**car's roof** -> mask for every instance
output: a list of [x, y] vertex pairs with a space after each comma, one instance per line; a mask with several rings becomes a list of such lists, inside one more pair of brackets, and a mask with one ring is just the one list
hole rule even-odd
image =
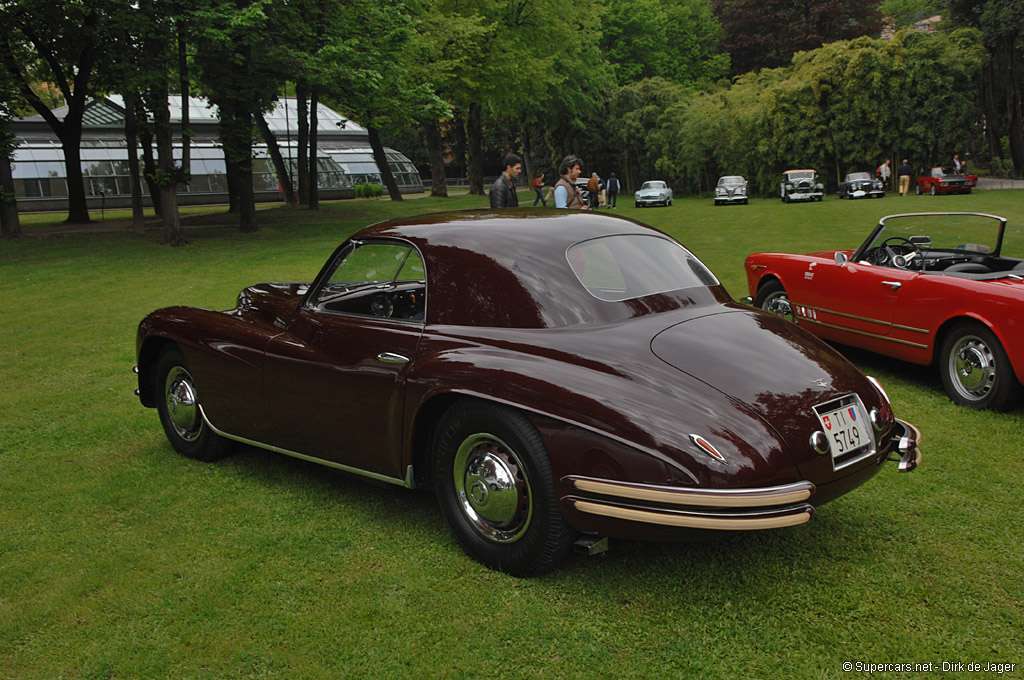
[[788, 173], [797, 172], [816, 172], [816, 170], [812, 169], [791, 169], [784, 171], [784, 174]]
[[603, 302], [592, 296], [574, 275], [565, 255], [568, 248], [578, 242], [603, 236], [633, 234], [669, 238], [661, 232], [631, 219], [586, 211], [522, 208], [498, 210], [486, 209], [441, 213], [392, 220], [367, 227], [353, 235], [353, 239], [396, 238], [411, 242], [422, 254], [427, 271], [429, 322], [455, 325], [523, 328], [542, 328], [588, 323], [612, 322], [637, 316], [637, 301]]

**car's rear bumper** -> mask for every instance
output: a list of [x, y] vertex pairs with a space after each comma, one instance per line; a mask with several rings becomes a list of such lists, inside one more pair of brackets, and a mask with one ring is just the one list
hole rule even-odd
[[[920, 464], [922, 456], [920, 450], [921, 432], [911, 424], [897, 420], [891, 434], [889, 446], [881, 449], [889, 454], [873, 456], [874, 462], [850, 475], [825, 484], [819, 494], [817, 485], [807, 480], [770, 487], [754, 488], [713, 489], [645, 484], [582, 476], [567, 476], [560, 481], [571, 491], [560, 499], [566, 510], [587, 518], [588, 528], [599, 533], [641, 537], [671, 537], [671, 533], [658, 536], [658, 531], [681, 529], [729, 531], [780, 528], [799, 525], [811, 520], [815, 505], [819, 505], [859, 485], [874, 475], [886, 460], [897, 462], [900, 472], [910, 472]], [[626, 527], [638, 527], [632, 534]]]

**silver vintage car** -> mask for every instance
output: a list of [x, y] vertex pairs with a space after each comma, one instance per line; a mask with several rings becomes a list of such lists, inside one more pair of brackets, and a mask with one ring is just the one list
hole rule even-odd
[[714, 195], [714, 202], [716, 206], [724, 204], [737, 203], [748, 204], [748, 194], [747, 181], [741, 176], [723, 176], [718, 181]]
[[664, 181], [656, 180], [644, 182], [640, 189], [635, 194], [635, 207], [641, 207], [649, 205], [661, 205], [668, 206], [672, 205], [673, 193]]

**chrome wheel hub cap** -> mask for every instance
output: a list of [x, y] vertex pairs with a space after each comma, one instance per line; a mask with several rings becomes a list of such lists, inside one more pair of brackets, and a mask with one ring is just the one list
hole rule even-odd
[[964, 397], [974, 400], [982, 398], [992, 389], [996, 375], [995, 360], [989, 347], [979, 338], [975, 336], [966, 336], [960, 340], [954, 348], [949, 358], [950, 366], [950, 373], [954, 378], [954, 384], [956, 388]]
[[165, 389], [167, 412], [170, 421], [176, 433], [183, 439], [187, 441], [193, 441], [197, 439], [200, 433], [202, 424], [199, 406], [190, 374], [184, 368], [177, 366], [168, 372]]
[[465, 439], [456, 453], [454, 464], [455, 489], [460, 507], [464, 515], [481, 535], [495, 543], [510, 543], [521, 537], [528, 527], [532, 514], [532, 497], [525, 470], [514, 451], [493, 435], [475, 434]]
[[793, 312], [791, 304], [787, 294], [783, 292], [778, 292], [768, 297], [764, 304], [764, 310], [781, 316], [791, 321], [795, 321], [795, 316]]

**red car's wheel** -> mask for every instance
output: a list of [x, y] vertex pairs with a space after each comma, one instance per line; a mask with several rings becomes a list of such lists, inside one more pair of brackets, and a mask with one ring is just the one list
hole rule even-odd
[[1004, 411], [1013, 408], [1019, 400], [1021, 389], [1007, 355], [996, 336], [988, 329], [976, 322], [962, 322], [951, 329], [941, 346], [940, 369], [944, 389], [955, 403], [981, 410]]
[[938, 195], [937, 186], [934, 182], [931, 186], [930, 192], [932, 196], [934, 196]]
[[169, 347], [162, 352], [157, 364], [156, 399], [160, 420], [168, 440], [177, 452], [187, 457], [207, 462], [214, 461], [228, 454], [228, 442], [210, 429], [203, 417], [201, 406], [194, 382], [181, 351], [176, 347]]
[[442, 512], [461, 546], [473, 558], [488, 566], [518, 576], [531, 576], [547, 571], [569, 554], [576, 536], [558, 509], [550, 465], [542, 439], [533, 424], [519, 411], [499, 404], [465, 399], [446, 412], [439, 426], [432, 455], [432, 472], [435, 489]]
[[922, 192], [920, 184], [916, 184], [915, 187], [915, 193], [918, 195], [922, 195]]
[[760, 287], [754, 300], [754, 306], [766, 311], [779, 315], [795, 323], [796, 319], [788, 294], [783, 285], [778, 280], [773, 280]]

